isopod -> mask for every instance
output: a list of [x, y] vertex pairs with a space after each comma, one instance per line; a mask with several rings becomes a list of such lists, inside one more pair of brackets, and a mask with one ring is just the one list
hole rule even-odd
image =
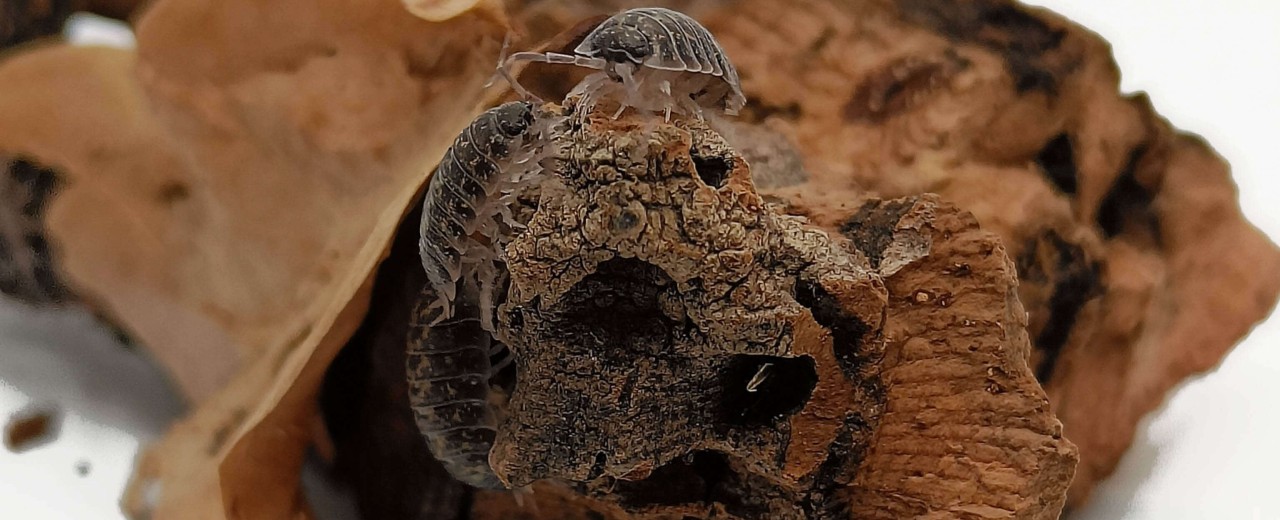
[[500, 413], [493, 379], [512, 358], [508, 352], [504, 360], [496, 363], [492, 360], [506, 352], [493, 323], [495, 294], [506, 273], [499, 266], [503, 246], [517, 225], [512, 222], [511, 205], [520, 189], [535, 180], [540, 170], [537, 159], [542, 129], [532, 104], [514, 101], [489, 110], [477, 117], [455, 140], [427, 185], [420, 228], [419, 252], [428, 281], [416, 309], [407, 348], [407, 373], [411, 405], [419, 431], [426, 439], [431, 452], [457, 480], [480, 488], [503, 488], [488, 464], [488, 453], [493, 444]]
[[572, 55], [555, 52], [519, 52], [511, 55], [500, 65], [500, 71], [519, 93], [528, 98], [534, 97], [516, 81], [509, 70], [515, 62], [529, 61], [575, 65], [603, 71], [587, 78], [578, 86], [588, 105], [620, 82], [624, 89], [618, 114], [628, 106], [655, 111], [665, 111], [668, 119], [673, 106], [701, 116], [702, 107], [722, 108], [726, 113], [735, 114], [746, 104], [738, 73], [713, 35], [703, 26], [687, 15], [666, 8], [636, 8], [620, 12], [604, 21], [588, 34]]
[[455, 315], [441, 322], [431, 322], [441, 309], [430, 304], [436, 294], [429, 288], [424, 288], [410, 330], [406, 359], [410, 401], [416, 424], [433, 455], [455, 479], [478, 488], [499, 489], [504, 487], [489, 465], [488, 457], [496, 436], [499, 414], [495, 392], [491, 381], [501, 367], [491, 362], [495, 344], [491, 333], [481, 325], [481, 306], [475, 304], [475, 284], [467, 283], [462, 286], [463, 303], [455, 307]]
[[455, 139], [428, 184], [420, 228], [419, 252], [429, 282], [437, 293], [437, 305], [443, 308], [439, 320], [452, 317], [452, 304], [458, 297], [458, 282], [477, 282], [481, 284], [480, 298], [487, 298], [499, 274], [495, 268], [503, 226], [511, 224], [510, 205], [516, 189], [531, 181], [539, 167], [534, 159], [535, 147], [526, 145], [535, 120], [533, 104], [519, 101], [505, 104], [482, 113]]

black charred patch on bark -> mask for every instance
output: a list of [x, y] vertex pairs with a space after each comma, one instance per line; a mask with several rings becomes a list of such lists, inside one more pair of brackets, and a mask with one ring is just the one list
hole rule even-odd
[[957, 43], [978, 45], [1002, 57], [1019, 93], [1038, 91], [1056, 95], [1059, 80], [1066, 72], [1056, 59], [1047, 55], [1058, 49], [1066, 35], [1066, 30], [1052, 27], [1017, 3], [1004, 0], [965, 0], [941, 2], [934, 0], [899, 0], [897, 4], [904, 18], [910, 22], [924, 26], [947, 36]]

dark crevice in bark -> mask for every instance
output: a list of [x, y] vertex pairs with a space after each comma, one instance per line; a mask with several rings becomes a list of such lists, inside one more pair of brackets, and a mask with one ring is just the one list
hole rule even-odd
[[1068, 134], [1063, 133], [1058, 135], [1047, 144], [1036, 157], [1036, 162], [1048, 178], [1058, 190], [1068, 195], [1076, 194], [1078, 187], [1078, 170], [1074, 158], [1074, 149], [1072, 141]]
[[899, 199], [886, 201], [880, 200], [869, 201], [860, 208], [840, 226], [839, 230], [842, 235], [850, 239], [855, 247], [865, 255], [873, 268], [879, 268], [885, 250], [892, 242], [897, 223], [914, 204], [914, 199]]

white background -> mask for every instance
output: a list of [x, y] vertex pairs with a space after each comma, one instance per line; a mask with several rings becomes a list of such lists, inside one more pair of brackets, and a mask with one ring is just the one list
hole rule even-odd
[[[87, 316], [77, 313], [34, 312], [0, 301], [0, 420], [32, 404], [48, 404], [65, 412], [61, 433], [55, 442], [19, 455], [0, 450], [0, 518], [75, 519], [121, 518], [116, 503], [139, 445], [157, 437], [182, 408], [163, 379], [142, 356], [124, 351]], [[1280, 2], [1257, 0], [1037, 0], [1030, 3], [1052, 8], [1096, 31], [1111, 42], [1123, 74], [1123, 91], [1148, 91], [1157, 109], [1177, 126], [1200, 133], [1233, 163], [1245, 214], [1274, 239], [1280, 238], [1280, 184], [1274, 152], [1280, 141]], [[1271, 319], [1257, 328], [1214, 373], [1184, 384], [1161, 410], [1145, 421], [1134, 444], [1111, 479], [1098, 488], [1090, 504], [1071, 516], [1077, 519], [1280, 519], [1280, 506], [1275, 505], [1280, 485], [1280, 349], [1280, 323]], [[126, 32], [94, 21], [73, 25], [69, 32], [75, 41], [126, 46], [132, 41]], [[75, 466], [84, 461], [92, 467], [86, 476], [78, 476]]]

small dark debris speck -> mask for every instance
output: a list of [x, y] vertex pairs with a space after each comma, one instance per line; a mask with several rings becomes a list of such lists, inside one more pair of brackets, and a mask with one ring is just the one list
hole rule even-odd
[[5, 428], [5, 447], [15, 453], [20, 453], [54, 441], [60, 429], [60, 416], [56, 410], [47, 408], [35, 408], [17, 412], [11, 416]]

